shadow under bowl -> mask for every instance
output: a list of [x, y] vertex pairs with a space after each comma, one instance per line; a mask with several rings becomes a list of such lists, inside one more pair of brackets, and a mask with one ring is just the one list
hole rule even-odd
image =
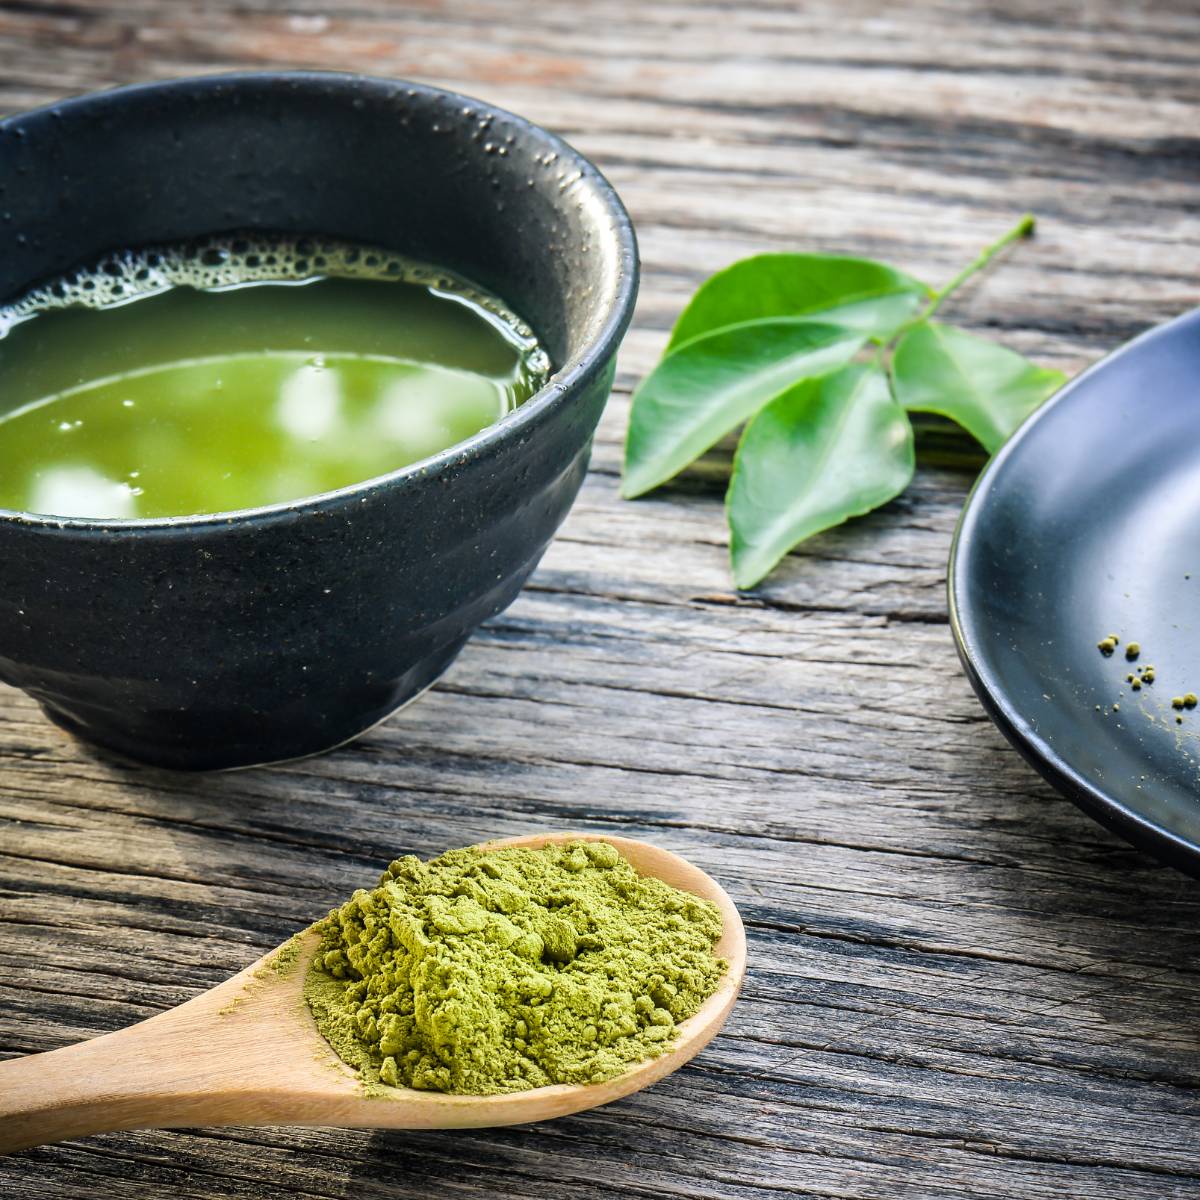
[[8, 240], [0, 269], [0, 297], [13, 299], [31, 285], [112, 251], [236, 231], [318, 234], [377, 246], [452, 270], [503, 298], [533, 326], [557, 369], [546, 386], [519, 409], [467, 441], [394, 473], [299, 502], [213, 516], [134, 521], [64, 519], [0, 510], [0, 679], [25, 690], [63, 727], [129, 758], [177, 769], [229, 768], [310, 755], [348, 741], [418, 694], [445, 670], [476, 626], [509, 605], [539, 560], [579, 490], [637, 291], [637, 258], [634, 231], [618, 197], [596, 169], [562, 140], [516, 116], [465, 96], [415, 84], [341, 74], [299, 72], [225, 75], [129, 87], [83, 97], [0, 121], [0, 182]]

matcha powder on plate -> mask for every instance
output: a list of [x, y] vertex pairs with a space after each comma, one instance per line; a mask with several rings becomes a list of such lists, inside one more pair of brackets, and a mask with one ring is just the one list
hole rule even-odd
[[386, 1085], [486, 1096], [560, 1083], [602, 1082], [669, 1048], [677, 1024], [695, 1013], [716, 988], [727, 964], [712, 953], [723, 927], [715, 905], [652, 878], [641, 877], [608, 842], [576, 841], [533, 849], [457, 849], [426, 863], [410, 855], [393, 862], [373, 891], [360, 890], [316, 927], [323, 937], [305, 981], [304, 995], [323, 1035], [342, 1059], [360, 1070], [366, 1087]]

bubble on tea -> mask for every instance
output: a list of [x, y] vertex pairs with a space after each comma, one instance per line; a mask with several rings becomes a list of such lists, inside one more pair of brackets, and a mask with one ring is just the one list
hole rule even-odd
[[299, 285], [320, 278], [375, 279], [416, 284], [469, 302], [493, 316], [497, 328], [520, 343], [527, 369], [534, 374], [548, 374], [552, 366], [530, 326], [491, 295], [444, 271], [379, 248], [335, 241], [316, 236], [290, 236], [234, 233], [204, 237], [184, 244], [154, 246], [108, 254], [90, 266], [57, 278], [53, 283], [32, 288], [15, 301], [0, 307], [0, 336], [25, 319], [51, 310], [78, 307], [101, 309], [121, 305], [177, 287], [217, 290], [261, 282], [294, 282]]

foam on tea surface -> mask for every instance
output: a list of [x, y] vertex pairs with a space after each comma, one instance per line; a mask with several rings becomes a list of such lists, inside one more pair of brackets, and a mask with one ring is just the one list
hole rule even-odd
[[544, 383], [550, 365], [531, 330], [498, 299], [449, 274], [373, 249], [325, 240], [228, 237], [181, 247], [160, 247], [122, 253], [35, 289], [0, 311], [0, 507], [57, 516], [130, 519], [225, 512], [297, 500], [389, 473], [467, 439], [518, 406]]
[[26, 291], [19, 299], [0, 308], [0, 332], [5, 330], [17, 319], [60, 307], [110, 307], [178, 286], [206, 290], [234, 287], [256, 282], [307, 282], [318, 277], [399, 281], [448, 291], [497, 316], [516, 337], [536, 346], [534, 332], [498, 298], [447, 271], [409, 260], [382, 249], [310, 236], [296, 238], [277, 235], [227, 235], [204, 238], [179, 246], [164, 245], [111, 253], [93, 264]]

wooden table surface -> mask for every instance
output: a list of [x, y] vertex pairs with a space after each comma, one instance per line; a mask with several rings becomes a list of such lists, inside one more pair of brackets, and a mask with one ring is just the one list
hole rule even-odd
[[1044, 787], [985, 719], [957, 664], [946, 617], [944, 570], [953, 524], [980, 460], [965, 440], [929, 432], [914, 487], [881, 512], [810, 542], [753, 594], [730, 590], [721, 502], [726, 451], [642, 503], [616, 497], [629, 389], [655, 359], [674, 314], [704, 275], [751, 251], [800, 248], [876, 255], [938, 283], [1028, 208], [1041, 217], [1041, 234], [955, 300], [948, 316], [1073, 372], [1147, 326], [1197, 303], [1200, 12], [1192, 0], [1142, 5], [1048, 0], [900, 5], [861, 0], [732, 5], [710, 0], [532, 3], [521, 0], [327, 2], [0, 2], [0, 107], [15, 110], [96, 86], [234, 67], [328, 66], [422, 79], [475, 93], [556, 129], [601, 164], [632, 210], [645, 258], [642, 296], [584, 490], [563, 531], [519, 601], [481, 631], [435, 691], [349, 748], [313, 761], [210, 778], [125, 769], [61, 735], [21, 693], [0, 690], [0, 1054], [36, 1052], [135, 1022], [220, 981], [371, 878], [389, 858], [541, 829], [585, 828], [644, 837], [688, 856], [723, 882], [741, 907], [752, 943], [748, 986], [725, 1031], [693, 1065], [649, 1091], [600, 1111], [528, 1128], [451, 1134], [239, 1129], [119, 1134], [23, 1153], [0, 1164], [3, 1197], [526, 1197], [553, 1200], [828, 1197], [1200, 1197], [1200, 899], [1195, 884], [1124, 846]]

